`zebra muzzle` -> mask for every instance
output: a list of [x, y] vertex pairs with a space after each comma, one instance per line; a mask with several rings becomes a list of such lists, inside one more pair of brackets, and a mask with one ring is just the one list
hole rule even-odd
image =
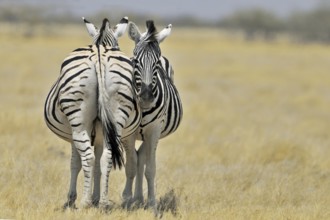
[[155, 97], [154, 96], [152, 90], [152, 84], [147, 85], [144, 83], [142, 83], [140, 95], [141, 101], [145, 104], [151, 104], [153, 101]]

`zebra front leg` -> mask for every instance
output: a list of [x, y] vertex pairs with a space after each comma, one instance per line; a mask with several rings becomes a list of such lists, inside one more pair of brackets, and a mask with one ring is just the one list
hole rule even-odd
[[73, 136], [73, 142], [77, 150], [80, 155], [82, 166], [84, 174], [84, 185], [83, 196], [81, 201], [81, 205], [83, 208], [87, 208], [91, 206], [92, 204], [92, 182], [94, 174], [95, 158], [94, 150], [92, 145], [91, 144], [90, 138], [87, 131], [77, 132], [73, 131], [72, 138]]
[[125, 166], [126, 182], [124, 190], [122, 194], [123, 201], [122, 206], [125, 208], [130, 208], [131, 205], [133, 201], [132, 194], [132, 192], [133, 182], [136, 175], [137, 167], [137, 153], [135, 149], [135, 137], [136, 136], [132, 135], [131, 136], [122, 140], [123, 144], [126, 154], [126, 162]]
[[67, 198], [68, 199], [66, 203], [65, 203], [63, 207], [64, 209], [68, 208], [72, 208], [74, 209], [76, 208], [75, 203], [75, 201], [77, 197], [77, 190], [76, 192], [77, 181], [78, 175], [81, 169], [81, 161], [80, 156], [74, 144], [71, 145], [72, 150], [71, 159], [71, 167], [70, 165], [71, 173], [70, 186]]
[[137, 172], [135, 184], [134, 200], [137, 205], [140, 206], [144, 203], [143, 190], [143, 177], [145, 165], [146, 155], [146, 150], [144, 142], [143, 141], [140, 147], [137, 152]]
[[152, 208], [153, 208], [155, 212], [157, 207], [155, 196], [155, 185], [156, 165], [156, 152], [158, 141], [160, 135], [160, 131], [159, 133], [155, 132], [158, 129], [155, 129], [154, 132], [149, 135], [148, 136], [150, 137], [147, 137], [145, 145], [146, 149], [146, 159], [145, 176], [147, 181], [148, 189], [148, 196], [147, 207]]

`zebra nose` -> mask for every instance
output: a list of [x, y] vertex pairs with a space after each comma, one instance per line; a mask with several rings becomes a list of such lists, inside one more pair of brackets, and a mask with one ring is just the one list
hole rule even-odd
[[154, 98], [152, 91], [152, 86], [151, 84], [147, 85], [143, 82], [142, 83], [141, 87], [141, 91], [140, 95], [141, 99], [145, 102], [151, 102], [155, 99]]

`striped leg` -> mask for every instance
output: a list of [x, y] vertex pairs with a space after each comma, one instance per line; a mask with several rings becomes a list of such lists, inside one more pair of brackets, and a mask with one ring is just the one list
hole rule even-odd
[[100, 196], [99, 207], [102, 209], [107, 209], [110, 207], [110, 203], [108, 197], [108, 191], [109, 175], [112, 168], [112, 157], [111, 152], [106, 146], [106, 144], [104, 144], [102, 155], [100, 161], [101, 178], [100, 180], [101, 192]]
[[94, 184], [92, 200], [93, 198], [93, 204], [94, 206], [98, 206], [99, 205], [100, 195], [100, 185], [101, 171], [100, 162], [102, 154], [103, 149], [102, 146], [95, 146], [95, 161], [94, 178]]
[[[99, 207], [106, 210], [110, 208], [110, 203], [108, 197], [108, 192], [109, 178], [110, 172], [112, 168], [113, 163], [112, 162], [112, 156], [111, 149], [107, 149], [109, 148], [106, 146], [110, 146], [105, 142], [107, 140], [105, 139], [104, 138], [103, 147], [104, 145], [103, 150], [100, 162], [101, 178], [100, 187], [101, 185], [100, 192], [100, 196]], [[117, 121], [116, 127], [117, 133], [119, 136], [117, 137], [119, 140], [122, 133], [122, 127], [119, 125], [124, 125], [126, 121], [124, 117], [118, 117], [118, 111], [114, 113], [114, 119], [115, 117]], [[113, 103], [115, 102], [110, 102]]]
[[147, 181], [148, 189], [148, 196], [147, 207], [154, 208], [156, 208], [155, 189], [155, 185], [154, 180], [155, 182], [156, 166], [156, 150], [158, 142], [158, 137], [154, 138], [149, 139], [151, 141], [146, 143], [146, 161], [145, 176]]
[[73, 142], [77, 150], [80, 155], [83, 170], [84, 174], [84, 185], [83, 196], [81, 202], [82, 207], [85, 208], [90, 207], [92, 204], [92, 183], [94, 172], [95, 159], [94, 150], [91, 144], [90, 138], [87, 131], [80, 131], [82, 132], [73, 131], [72, 138], [73, 136]]
[[123, 202], [123, 206], [126, 208], [130, 208], [131, 205], [133, 201], [132, 198], [132, 192], [133, 182], [136, 175], [137, 167], [137, 153], [135, 149], [135, 139], [133, 134], [131, 137], [126, 138], [123, 142], [126, 154], [126, 161], [125, 170], [126, 178], [126, 182], [124, 190], [122, 194]]
[[81, 161], [80, 156], [75, 146], [72, 143], [71, 166], [71, 173], [70, 186], [68, 196], [68, 200], [64, 205], [64, 209], [69, 208], [76, 208], [75, 205], [75, 201], [77, 197], [77, 190], [76, 192], [77, 181], [78, 175], [81, 169]]

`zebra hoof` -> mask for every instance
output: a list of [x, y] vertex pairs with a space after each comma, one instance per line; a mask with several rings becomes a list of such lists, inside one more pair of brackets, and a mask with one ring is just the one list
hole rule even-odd
[[111, 211], [114, 205], [113, 203], [107, 200], [108, 201], [100, 201], [98, 205], [98, 208], [103, 212], [107, 212]]
[[82, 207], [80, 208], [86, 209], [90, 208], [94, 205], [93, 204], [91, 200], [82, 200], [80, 206]]
[[155, 200], [151, 200], [150, 202], [149, 200], [144, 208], [147, 209], [155, 209], [157, 206], [157, 204]]
[[154, 200], [150, 201], [149, 200], [144, 208], [145, 210], [149, 210], [153, 212], [155, 216], [156, 217], [157, 217], [161, 214], [160, 213], [157, 207], [157, 202]]
[[131, 210], [132, 206], [134, 202], [135, 201], [131, 198], [127, 198], [129, 199], [126, 199], [122, 202], [121, 206], [122, 208], [127, 210]]
[[93, 207], [98, 207], [99, 205], [99, 199], [93, 199], [92, 203]]
[[68, 201], [69, 202], [66, 202], [63, 206], [62, 210], [64, 211], [69, 210], [77, 210], [78, 209], [75, 204], [76, 203], [72, 202]]

